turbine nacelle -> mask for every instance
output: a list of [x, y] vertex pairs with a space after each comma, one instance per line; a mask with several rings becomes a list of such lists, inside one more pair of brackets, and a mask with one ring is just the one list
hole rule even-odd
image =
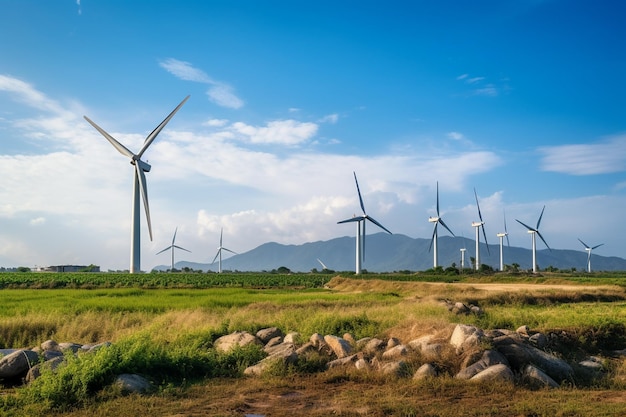
[[133, 158], [130, 163], [133, 165], [138, 166], [142, 171], [146, 172], [150, 172], [151, 169], [151, 165], [145, 162], [140, 159], [135, 159]]

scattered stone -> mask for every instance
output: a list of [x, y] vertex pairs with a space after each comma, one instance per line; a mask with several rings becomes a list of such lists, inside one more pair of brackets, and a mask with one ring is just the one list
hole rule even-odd
[[529, 342], [531, 343], [535, 346], [540, 349], [542, 349], [546, 347], [548, 343], [548, 340], [544, 333], [535, 333], [529, 337]]
[[300, 333], [296, 332], [290, 332], [284, 337], [283, 342], [286, 343], [292, 343], [294, 344], [298, 342], [301, 336], [300, 337]]
[[282, 342], [282, 337], [284, 336], [282, 331], [276, 327], [270, 327], [272, 328], [267, 328], [257, 331], [256, 336], [263, 344], [266, 344], [271, 340], [277, 337], [280, 337]]
[[401, 361], [395, 361], [382, 364], [381, 368], [381, 372], [385, 375], [400, 377], [404, 377], [409, 376], [409, 367], [405, 361], [399, 360]]
[[338, 358], [343, 358], [352, 354], [352, 348], [350, 344], [344, 339], [336, 336], [330, 335], [325, 335], [324, 338], [325, 343], [329, 346]]
[[387, 344], [387, 349], [388, 349], [392, 348], [401, 344], [400, 340], [394, 337], [392, 337], [388, 339]]
[[473, 381], [479, 381], [502, 382], [513, 382], [514, 378], [514, 374], [508, 366], [504, 364], [496, 364], [485, 369], [473, 376], [470, 380]]
[[558, 388], [559, 384], [553, 379], [540, 369], [532, 364], [528, 364], [523, 371], [522, 376], [526, 383], [530, 385], [531, 388]]
[[397, 345], [387, 350], [382, 354], [382, 358], [386, 360], [397, 359], [405, 356], [408, 354], [408, 350], [406, 346], [404, 345]]
[[313, 333], [315, 334], [312, 334], [309, 340], [316, 348], [320, 348], [322, 344], [325, 344], [324, 338], [321, 334], [317, 333]]
[[124, 393], [144, 393], [148, 392], [152, 390], [152, 384], [145, 378], [139, 375], [135, 374], [120, 374], [116, 379], [114, 383], [115, 385], [119, 386]]
[[365, 345], [362, 349], [364, 353], [373, 355], [380, 351], [384, 350], [386, 346], [385, 342], [383, 340], [375, 338], [371, 338]]
[[30, 368], [25, 378], [25, 382], [31, 382], [38, 378], [41, 375], [43, 368], [47, 367], [52, 370], [57, 369], [65, 360], [63, 356], [59, 356], [54, 358], [38, 364]]
[[413, 376], [414, 381], [415, 380], [420, 380], [428, 378], [432, 378], [437, 376], [437, 371], [434, 365], [430, 364], [431, 363], [426, 363], [421, 366], [417, 370]]
[[462, 379], [470, 379], [487, 369], [496, 365], [500, 364], [505, 365], [508, 369], [508, 361], [503, 355], [496, 351], [490, 350], [485, 350], [478, 361], [463, 369], [455, 375], [455, 378]]
[[56, 351], [60, 352], [61, 350], [58, 343], [56, 341], [52, 340], [47, 340], [41, 344], [41, 349], [44, 351]]
[[229, 352], [237, 346], [243, 347], [252, 344], [262, 345], [262, 342], [256, 336], [244, 331], [236, 332], [223, 336], [217, 339], [214, 343], [214, 347], [218, 350], [224, 352]]

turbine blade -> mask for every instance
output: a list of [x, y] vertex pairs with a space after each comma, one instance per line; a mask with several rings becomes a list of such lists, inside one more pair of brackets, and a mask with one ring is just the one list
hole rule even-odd
[[361, 221], [362, 219], [362, 217], [355, 217], [357, 216], [353, 217], [352, 218], [340, 221], [337, 222], [337, 224], [347, 223], [350, 222]]
[[223, 227], [221, 228], [220, 237], [220, 247], [222, 247], [223, 235]]
[[477, 196], [476, 189], [474, 188], [475, 197], [478, 211], [479, 218], [482, 223], [483, 221], [481, 213]]
[[150, 213], [148, 200], [147, 185], [145, 176], [144, 172], [140, 166], [140, 164], [136, 162], [135, 165], [135, 174], [139, 182], [140, 189], [143, 200], [146, 217], [149, 232], [150, 240], [152, 240], [152, 233]]
[[172, 246], [174, 246], [174, 244], [177, 232], [177, 228], [176, 226], [175, 232], [173, 236], [172, 242]]
[[516, 219], [516, 221], [525, 227], [530, 231], [536, 231], [536, 229], [534, 229], [520, 221]]
[[[387, 233], [392, 234], [390, 231], [377, 221], [373, 218], [369, 216], [365, 216], [365, 219], [369, 220], [370, 221], [378, 226], [387, 232]], [[364, 222], [365, 225], [365, 220]]]
[[353, 172], [357, 189], [360, 205], [362, 209], [363, 214], [367, 213], [365, 211], [364, 205], [360, 191], [357, 178], [355, 172]]
[[173, 245], [174, 248], [186, 251], [190, 253], [191, 253], [191, 251], [179, 246], [175, 245]]
[[545, 209], [545, 204], [544, 207], [542, 209], [541, 213], [537, 222], [536, 230], [537, 229], [538, 231], [540, 224], [540, 223], [542, 219], [543, 214]]
[[433, 230], [433, 232], [429, 248], [429, 252], [431, 251], [433, 244], [434, 241], [436, 237], [438, 221], [437, 223], [436, 221]]
[[509, 236], [508, 238], [508, 233], [504, 236], [506, 236], [507, 242], [507, 247], [510, 247]]
[[597, 248], [605, 244], [602, 244], [604, 243], [597, 245], [591, 248], [592, 250]]
[[140, 158], [156, 137], [165, 126], [189, 98], [191, 96], [187, 96], [152, 132], [148, 136], [145, 140], [142, 148], [138, 154], [139, 159]]
[[[503, 210], [504, 226], [505, 234], [509, 235], [508, 234], [507, 225], [506, 219], [506, 216], [504, 210]], [[508, 240], [508, 237], [507, 238]]]
[[447, 226], [441, 218], [439, 218], [438, 222], [442, 224], [442, 226], [443, 226], [451, 233], [453, 237], [456, 237], [449, 227]]
[[585, 248], [586, 249], [590, 247], [580, 239], [578, 237], [578, 239]]
[[211, 263], [212, 264], [214, 264], [215, 261], [219, 255], [221, 250], [221, 247], [217, 252]]
[[222, 248], [222, 250], [224, 250], [234, 254], [238, 254], [238, 253], [226, 248]]
[[536, 233], [544, 243], [549, 250], [551, 251], [551, 249], [543, 237], [537, 229]]
[[168, 247], [156, 253], [156, 255], [157, 255], [166, 251], [172, 248], [172, 246], [168, 246]]
[[101, 128], [94, 122], [86, 116], [84, 116], [85, 120], [88, 122], [106, 138], [120, 153], [132, 159], [136, 156], [127, 148], [119, 142], [109, 134]]
[[439, 199], [438, 186], [438, 182], [437, 180], [436, 189], [436, 207], [437, 217], [440, 217], [439, 206]]
[[487, 237], [484, 226], [483, 224], [481, 227], [483, 234], [488, 253], [490, 254], [490, 251], [489, 246], [487, 241]]

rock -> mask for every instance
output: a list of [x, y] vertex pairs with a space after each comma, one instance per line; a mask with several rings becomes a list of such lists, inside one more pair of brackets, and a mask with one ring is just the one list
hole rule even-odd
[[283, 338], [282, 336], [278, 336], [271, 339], [265, 344], [264, 349], [266, 352], [272, 348], [273, 347], [279, 345], [283, 343]]
[[61, 350], [58, 343], [56, 341], [52, 340], [47, 340], [41, 344], [41, 349], [44, 351], [56, 351], [60, 352]]
[[35, 352], [31, 350], [18, 350], [5, 356], [0, 359], [0, 379], [9, 379], [22, 377], [26, 375], [30, 368], [39, 362], [39, 355]]
[[529, 336], [531, 331], [528, 325], [521, 325], [516, 331], [516, 333], [520, 334], [520, 335], [528, 337]]
[[70, 350], [74, 353], [76, 353], [81, 349], [82, 345], [75, 343], [65, 342], [63, 342], [58, 345], [60, 350], [63, 351]]
[[400, 340], [394, 337], [391, 337], [387, 342], [387, 349], [392, 348], [401, 344]]
[[593, 356], [591, 356], [582, 361], [579, 362], [579, 365], [589, 370], [594, 371], [598, 371], [598, 372], [603, 370], [605, 365], [604, 361], [600, 358]]
[[520, 344], [512, 343], [510, 344], [503, 344], [497, 346], [497, 350], [504, 355], [512, 368], [521, 372], [527, 364], [528, 365], [531, 361], [531, 356], [528, 351]]
[[111, 346], [111, 342], [105, 342], [97, 344], [91, 345], [88, 344], [81, 347], [82, 350], [88, 352], [94, 352], [102, 348]]
[[502, 364], [508, 366], [508, 362], [506, 358], [500, 353], [496, 351], [490, 350], [485, 350], [478, 361], [463, 369], [455, 375], [455, 378], [462, 379], [470, 379], [488, 368], [498, 364]]
[[214, 347], [219, 351], [225, 352], [229, 352], [237, 346], [243, 347], [252, 344], [262, 345], [262, 343], [258, 337], [249, 333], [244, 331], [236, 332], [223, 336], [217, 339], [214, 343]]
[[382, 354], [382, 358], [386, 360], [394, 359], [398, 359], [399, 358], [407, 355], [408, 353], [407, 347], [404, 345], [397, 345], [387, 350]]
[[62, 357], [64, 356], [63, 352], [56, 350], [45, 350], [39, 355], [42, 356], [44, 361], [48, 361], [57, 357]]
[[64, 361], [64, 356], [58, 356], [54, 358], [38, 364], [30, 368], [25, 378], [25, 381], [30, 383], [36, 379], [41, 375], [43, 369], [47, 367], [52, 370], [57, 369]]
[[459, 353], [474, 345], [479, 344], [483, 336], [483, 331], [474, 326], [466, 325], [462, 324], [458, 324], [455, 328], [452, 334], [449, 342], [452, 346], [456, 348], [458, 354]]
[[116, 379], [114, 383], [115, 385], [119, 386], [124, 393], [144, 393], [148, 392], [152, 390], [152, 384], [145, 378], [139, 375], [135, 374], [120, 374]]
[[422, 350], [424, 346], [425, 346], [431, 343], [435, 336], [431, 335], [425, 335], [413, 340], [409, 341], [407, 345], [411, 348], [415, 350]]
[[544, 333], [535, 333], [529, 337], [529, 342], [531, 343], [535, 346], [540, 349], [542, 349], [546, 347], [548, 343], [548, 340]]
[[455, 302], [451, 310], [454, 313], [458, 315], [463, 314], [465, 315], [470, 313], [470, 308], [463, 303], [461, 302]]
[[541, 369], [556, 381], [559, 382], [572, 380], [574, 375], [573, 368], [565, 361], [557, 357], [531, 346], [524, 346], [530, 353], [532, 363]]
[[310, 342], [306, 343], [296, 350], [296, 353], [300, 356], [305, 356], [314, 352], [318, 352], [318, 349]]
[[400, 377], [405, 377], [410, 374], [408, 365], [404, 361], [400, 360], [401, 361], [396, 361], [384, 363], [381, 367], [381, 372], [385, 375]]
[[514, 378], [513, 372], [511, 370], [507, 365], [503, 364], [496, 364], [485, 369], [473, 376], [470, 380], [473, 381], [479, 381], [502, 382], [513, 382]]
[[276, 327], [270, 327], [272, 328], [267, 328], [257, 331], [256, 336], [263, 344], [267, 344], [269, 341], [277, 337], [281, 337], [281, 342], [282, 340], [283, 335], [284, 336], [282, 331]]
[[443, 345], [439, 343], [432, 343], [434, 344], [429, 344], [423, 347], [421, 350], [422, 357], [426, 360], [433, 362], [440, 360], [444, 349]]
[[325, 343], [329, 346], [338, 358], [343, 358], [352, 354], [352, 348], [350, 344], [344, 339], [336, 336], [330, 335], [325, 335], [324, 338]]
[[434, 365], [430, 364], [431, 363], [426, 363], [419, 367], [413, 376], [414, 381], [415, 380], [420, 380], [428, 378], [436, 377], [437, 375], [437, 371]]
[[300, 337], [300, 333], [296, 332], [290, 332], [284, 337], [283, 342], [286, 343], [291, 343], [295, 344], [299, 341]]
[[371, 368], [371, 366], [369, 362], [363, 358], [359, 358], [355, 363], [355, 368], [359, 370], [370, 370]]
[[295, 348], [293, 344], [282, 344], [283, 348], [274, 352], [269, 356], [265, 358], [258, 363], [245, 369], [244, 371], [244, 375], [251, 376], [259, 376], [266, 372], [267, 369], [276, 366], [286, 366], [295, 363], [298, 359], [298, 355], [295, 351]]
[[358, 360], [358, 355], [354, 354], [354, 355], [336, 359], [327, 363], [327, 368], [330, 369], [338, 367], [342, 367], [347, 365], [351, 365], [354, 363]]
[[325, 343], [324, 338], [321, 334], [317, 333], [313, 333], [315, 334], [312, 334], [309, 340], [315, 347], [319, 349], [323, 343], [324, 345]]
[[345, 333], [343, 336], [344, 341], [345, 340], [353, 346], [356, 346], [356, 341], [353, 335], [349, 333]]
[[383, 340], [375, 338], [371, 338], [365, 345], [362, 350], [363, 352], [367, 354], [374, 355], [378, 352], [383, 350], [386, 346], [385, 342]]
[[522, 376], [525, 382], [529, 384], [533, 388], [558, 388], [560, 385], [544, 372], [542, 370], [531, 364], [530, 364], [525, 367], [523, 371]]
[[469, 308], [471, 313], [475, 315], [480, 316], [484, 314], [483, 310], [478, 306], [472, 304]]

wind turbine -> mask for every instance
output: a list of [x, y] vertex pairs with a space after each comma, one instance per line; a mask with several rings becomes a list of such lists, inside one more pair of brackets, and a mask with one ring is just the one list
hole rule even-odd
[[541, 234], [540, 235], [539, 228], [540, 224], [545, 208], [545, 204], [538, 219], [535, 229], [529, 226], [516, 219], [516, 221], [522, 225], [527, 228], [527, 232], [531, 234], [532, 242], [532, 255], [533, 269], [533, 273], [537, 273], [536, 256], [536, 235], [538, 235], [544, 243], [551, 252], [551, 249]]
[[587, 261], [587, 270], [590, 274], [591, 272], [591, 254], [592, 250], [597, 248], [603, 245], [603, 243], [601, 244], [596, 245], [592, 247], [589, 246], [580, 239], [578, 239], [583, 245], [588, 254]]
[[438, 232], [437, 234], [438, 225], [440, 224], [446, 229], [455, 237], [454, 233], [452, 232], [444, 222], [440, 215], [439, 206], [439, 202], [438, 183], [437, 181], [436, 192], [436, 217], [429, 217], [428, 222], [434, 223], [433, 234], [431, 240], [429, 248], [429, 253], [432, 247], [434, 248], [433, 253], [433, 267], [437, 269], [438, 263], [438, 245], [437, 247], [438, 239]]
[[179, 246], [175, 245], [175, 240], [177, 232], [177, 228], [176, 227], [175, 232], [172, 240], [172, 244], [166, 248], [160, 251], [155, 255], [157, 255], [171, 249], [171, 267], [170, 271], [173, 272], [175, 263], [174, 260], [174, 249], [180, 249], [191, 253], [192, 252], [188, 250]]
[[351, 218], [337, 222], [338, 224], [350, 222], [356, 222], [356, 257], [355, 274], [360, 274], [362, 262], [364, 261], [365, 244], [366, 226], [366, 222], [369, 221], [373, 223], [391, 235], [392, 233], [372, 217], [366, 214], [356, 175], [353, 171], [360, 204], [363, 214], [359, 216], [355, 215]]
[[217, 252], [212, 262], [212, 265], [218, 257], [219, 256], [218, 270], [218, 274], [222, 272], [222, 251], [224, 250], [230, 252], [234, 254], [238, 254], [237, 253], [231, 250], [224, 247], [222, 243], [223, 239], [223, 227], [221, 230], [219, 248], [218, 246]]
[[490, 254], [486, 233], [484, 227], [484, 220], [483, 222], [476, 191], [474, 187], [475, 196], [480, 222], [472, 222], [472, 225], [475, 229], [476, 252], [475, 265], [475, 269], [477, 272], [480, 268], [481, 263], [480, 262], [479, 239], [479, 229], [483, 228], [482, 229], [483, 234], [488, 252]]
[[328, 270], [327, 266], [318, 258], [317, 259], [317, 260], [321, 265], [323, 269], [324, 270]]
[[463, 235], [462, 236], [463, 244], [463, 248], [460, 249], [461, 255], [461, 271], [463, 271], [465, 262], [465, 251], [466, 253], [465, 239]]
[[132, 212], [131, 217], [132, 221], [131, 236], [130, 273], [137, 273], [141, 272], [140, 265], [140, 194], [143, 201], [150, 239], [152, 241], [152, 233], [146, 181], [145, 173], [150, 171], [151, 167], [149, 164], [141, 160], [144, 153], [165, 126], [188, 99], [188, 95], [146, 138], [140, 151], [136, 155], [91, 120], [86, 116], [83, 117], [97, 130], [123, 155], [130, 158], [130, 162], [134, 167], [134, 176], [133, 195]]
[[503, 210], [504, 222], [504, 230], [506, 231], [497, 234], [498, 239], [499, 237], [500, 251], [500, 271], [504, 271], [503, 250], [503, 238], [506, 237], [507, 241], [507, 246], [511, 247], [510, 246], [506, 222], [506, 217], [504, 212]]

